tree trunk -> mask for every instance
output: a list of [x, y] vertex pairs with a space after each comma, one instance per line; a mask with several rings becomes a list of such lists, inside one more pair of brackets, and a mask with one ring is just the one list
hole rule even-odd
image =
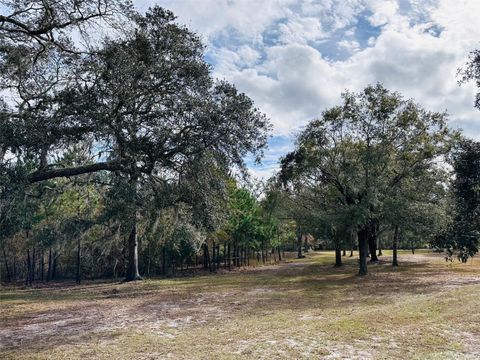
[[164, 244], [162, 247], [162, 274], [165, 275], [166, 275], [167, 270], [166, 265], [166, 248]]
[[237, 245], [236, 250], [236, 261], [237, 265], [235, 266], [240, 267], [241, 265], [241, 246], [239, 245]]
[[341, 251], [342, 251], [341, 247], [340, 234], [336, 231], [335, 231], [333, 236], [335, 255], [335, 267], [340, 267], [343, 265], [341, 255], [342, 257]]
[[42, 244], [41, 259], [41, 281], [44, 281], [45, 262], [44, 255], [44, 248]]
[[395, 226], [394, 232], [393, 243], [393, 255], [392, 266], [398, 266], [397, 256], [398, 240], [398, 226]]
[[30, 251], [28, 247], [27, 249], [27, 258], [26, 265], [27, 269], [26, 278], [26, 285], [28, 286], [32, 284], [31, 279], [31, 262]]
[[117, 277], [117, 271], [118, 259], [115, 259], [114, 265], [113, 266], [112, 273], [114, 278], [117, 279], [118, 275]]
[[349, 257], [353, 257], [354, 253], [354, 245], [355, 247], [354, 243], [355, 239], [354, 241], [354, 234], [355, 234], [351, 229], [349, 233], [350, 239], [350, 253]]
[[335, 250], [335, 267], [340, 267], [344, 264], [342, 264], [341, 252], [340, 245], [339, 247], [336, 243]]
[[151, 246], [149, 243], [148, 249], [147, 247], [148, 253], [147, 270], [146, 269], [147, 277], [150, 277], [151, 261]]
[[214, 241], [213, 240], [212, 249], [212, 261], [210, 263], [210, 272], [213, 272], [215, 270], [216, 256], [216, 245]]
[[232, 255], [231, 260], [233, 268], [234, 266], [235, 268], [237, 264], [236, 263], [236, 252], [237, 247], [236, 242], [235, 242], [232, 247]]
[[242, 266], [241, 257], [241, 249], [242, 249], [241, 245], [237, 245], [236, 252], [236, 257], [237, 267], [241, 267]]
[[266, 258], [265, 248], [264, 241], [262, 238], [262, 250], [261, 248], [262, 254], [262, 263], [265, 264], [267, 259]]
[[277, 247], [279, 261], [281, 262], [282, 260], [282, 258], [280, 246]]
[[370, 221], [369, 223], [368, 244], [370, 254], [371, 258], [370, 257], [370, 262], [377, 262], [379, 261], [377, 255], [377, 229], [378, 229], [376, 221]]
[[57, 271], [57, 254], [56, 249], [53, 253], [52, 268], [52, 280], [54, 280], [56, 279]]
[[32, 284], [35, 280], [36, 261], [36, 251], [35, 247], [33, 247], [32, 254], [32, 258], [31, 267], [32, 265], [31, 274], [31, 282]]
[[228, 243], [227, 248], [227, 257], [228, 269], [231, 270], [231, 245], [232, 244]]
[[367, 262], [366, 258], [367, 260], [368, 238], [368, 229], [365, 225], [365, 227], [358, 231], [357, 236], [358, 236], [359, 258], [359, 269], [358, 276], [363, 276], [368, 275]]
[[8, 262], [7, 255], [6, 257], [5, 247], [2, 247], [4, 259], [6, 271], [7, 279], [8, 282], [10, 282], [12, 281], [9, 267]]
[[223, 255], [224, 269], [227, 269], [227, 244], [228, 243], [224, 242], [223, 251]]
[[302, 233], [298, 228], [297, 233], [297, 258], [304, 258], [304, 256], [302, 253], [302, 241], [303, 235]]
[[128, 257], [127, 266], [126, 281], [134, 281], [142, 279], [139, 273], [138, 262], [138, 244], [136, 211], [135, 213], [132, 228], [128, 240]]
[[47, 278], [47, 282], [51, 280], [52, 276], [52, 270], [53, 262], [52, 255], [52, 251], [51, 246], [49, 249], [48, 264]]
[[237, 244], [236, 241], [233, 245], [232, 252], [232, 266], [235, 267], [237, 266]]
[[14, 254], [13, 259], [13, 281], [16, 281], [17, 277], [17, 273], [16, 268], [17, 270], [16, 263], [16, 258]]
[[130, 175], [129, 183], [132, 189], [134, 197], [132, 206], [134, 206], [133, 213], [131, 214], [132, 218], [132, 227], [129, 235], [128, 242], [127, 267], [126, 276], [125, 281], [130, 281], [143, 280], [139, 273], [138, 248], [138, 242], [137, 225], [138, 219], [137, 196], [137, 183], [138, 177], [134, 174]]
[[77, 249], [77, 255], [76, 274], [76, 283], [79, 284], [81, 283], [81, 236], [78, 236]]
[[203, 265], [204, 269], [208, 269], [209, 267], [210, 260], [209, 257], [209, 251], [208, 246], [205, 242], [203, 245]]

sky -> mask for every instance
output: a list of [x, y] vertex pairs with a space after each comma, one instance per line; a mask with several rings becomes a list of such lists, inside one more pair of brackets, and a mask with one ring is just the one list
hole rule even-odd
[[295, 135], [311, 120], [320, 116], [323, 110], [340, 103], [341, 93], [346, 90], [359, 91], [369, 84], [381, 82], [389, 89], [401, 92], [405, 98], [412, 98], [430, 111], [448, 111], [451, 126], [463, 129], [466, 136], [480, 139], [480, 112], [473, 107], [475, 88], [473, 83], [459, 85], [458, 69], [466, 63], [470, 51], [480, 48], [480, 0], [133, 0], [140, 12], [155, 4], [171, 10], [177, 15], [179, 23], [186, 25], [201, 36], [206, 46], [206, 60], [212, 65], [214, 76], [231, 82], [253, 99], [257, 107], [269, 117], [273, 125], [273, 134], [261, 165], [248, 161], [249, 171], [255, 179], [269, 178], [278, 168], [278, 159], [294, 148]]

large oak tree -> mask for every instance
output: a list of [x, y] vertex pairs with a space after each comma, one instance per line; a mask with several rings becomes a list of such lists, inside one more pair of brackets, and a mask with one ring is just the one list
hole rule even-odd
[[[205, 62], [203, 55], [204, 47], [198, 36], [176, 22], [173, 13], [155, 6], [144, 15], [128, 12], [130, 20], [122, 35], [104, 40], [101, 46], [90, 52], [75, 51], [54, 43], [44, 51], [36, 52], [35, 61], [26, 63], [20, 53], [33, 51], [23, 42], [18, 44], [16, 51], [4, 56], [2, 65], [13, 100], [4, 101], [0, 127], [7, 136], [0, 138], [3, 157], [7, 156], [9, 164], [23, 164], [26, 171], [25, 182], [35, 183], [60, 177], [68, 177], [102, 171], [127, 179], [134, 199], [139, 188], [149, 178], [161, 183], [173, 179], [178, 182], [199, 164], [207, 164], [209, 169], [244, 168], [244, 158], [249, 152], [259, 158], [266, 143], [269, 130], [269, 121], [253, 104], [252, 100], [225, 81], [217, 81], [212, 78], [210, 66]], [[136, 221], [139, 201], [134, 201], [135, 205], [130, 208], [131, 227], [129, 239], [127, 280], [138, 279], [138, 249]], [[65, 167], [58, 160], [63, 152], [79, 142], [90, 144], [92, 158], [84, 163]], [[16, 46], [4, 35], [2, 45]], [[42, 45], [55, 40], [41, 36]], [[9, 34], [11, 25], [6, 29], [0, 28], [0, 34]], [[54, 24], [70, 24], [68, 19]], [[29, 40], [34, 43], [39, 41], [34, 35]], [[199, 171], [198, 176], [208, 173]], [[44, 25], [33, 23], [38, 28]]]
[[359, 275], [367, 275], [367, 247], [370, 242], [370, 252], [374, 255], [376, 239], [382, 217], [382, 209], [385, 201], [395, 194], [411, 179], [418, 179], [419, 175], [434, 169], [442, 155], [449, 151], [451, 138], [454, 134], [446, 125], [446, 114], [427, 111], [412, 100], [405, 100], [399, 93], [388, 91], [381, 84], [366, 87], [361, 93], [346, 92], [342, 96], [343, 104], [324, 111], [322, 117], [309, 123], [298, 137], [296, 149], [282, 159], [282, 167], [281, 176], [284, 182], [308, 190], [317, 201], [327, 201], [349, 215], [349, 224], [344, 224], [346, 228], [354, 227], [357, 231], [360, 256], [360, 264]]

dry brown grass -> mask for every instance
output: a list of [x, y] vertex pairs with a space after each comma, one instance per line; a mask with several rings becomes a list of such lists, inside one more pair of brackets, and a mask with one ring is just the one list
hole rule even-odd
[[381, 263], [370, 267], [371, 275], [365, 278], [356, 277], [356, 258], [344, 258], [346, 265], [341, 268], [332, 268], [333, 254], [329, 252], [310, 253], [307, 258], [277, 265], [236, 272], [174, 279], [154, 279], [136, 283], [92, 283], [81, 286], [64, 286], [35, 289], [2, 288], [0, 292], [0, 358], [55, 359], [133, 359], [195, 359], [350, 358], [363, 359], [402, 358], [435, 359], [480, 358], [480, 262], [477, 258], [467, 264], [447, 263], [439, 255], [424, 252], [414, 255], [401, 253], [401, 266], [395, 269], [390, 266], [388, 256], [383, 257]]

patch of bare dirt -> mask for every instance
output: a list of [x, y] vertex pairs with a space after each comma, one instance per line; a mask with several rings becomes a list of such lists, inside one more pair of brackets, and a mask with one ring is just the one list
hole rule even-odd
[[[29, 347], [50, 347], [67, 343], [79, 343], [87, 340], [93, 333], [101, 340], [114, 336], [115, 332], [124, 329], [146, 329], [161, 336], [174, 338], [179, 331], [190, 326], [201, 326], [211, 322], [219, 322], [234, 318], [236, 313], [246, 310], [248, 306], [253, 307], [271, 293], [280, 290], [279, 285], [271, 286], [251, 286], [246, 289], [197, 292], [193, 290], [188, 293], [167, 288], [163, 289], [146, 289], [140, 284], [94, 283], [72, 288], [55, 284], [54, 291], [83, 291], [96, 294], [94, 300], [68, 300], [68, 305], [56, 306], [53, 298], [50, 307], [47, 311], [33, 312], [26, 311], [25, 315], [7, 317], [1, 321], [0, 332], [0, 350], [12, 350]], [[319, 265], [313, 262], [292, 262], [240, 270], [238, 272], [245, 274], [281, 277], [303, 274], [306, 278], [292, 286], [305, 287], [313, 282], [324, 282], [333, 288], [353, 285], [359, 293], [387, 297], [394, 296], [399, 292], [419, 293], [437, 291], [441, 288], [452, 288], [467, 285], [480, 284], [480, 274], [454, 272], [444, 265], [440, 266], [441, 255], [419, 254], [400, 257], [401, 265], [399, 269], [393, 269], [387, 260], [383, 259], [379, 264], [371, 266], [372, 273], [366, 280], [343, 275], [349, 270], [354, 275], [356, 263], [353, 263], [342, 269], [335, 269], [330, 265]], [[325, 358], [335, 358], [342, 354], [349, 354], [349, 358], [361, 359], [370, 357], [356, 349], [336, 348], [332, 344], [329, 348], [330, 354]], [[28, 293], [53, 291], [51, 287], [31, 290], [19, 290]], [[463, 337], [468, 342], [470, 336], [473, 348], [478, 335], [467, 335], [467, 331]], [[307, 353], [318, 347], [318, 343], [305, 344]], [[316, 319], [307, 314], [300, 316], [299, 321], [310, 321]], [[239, 347], [240, 354], [248, 344]], [[298, 304], [281, 305], [295, 308]]]

